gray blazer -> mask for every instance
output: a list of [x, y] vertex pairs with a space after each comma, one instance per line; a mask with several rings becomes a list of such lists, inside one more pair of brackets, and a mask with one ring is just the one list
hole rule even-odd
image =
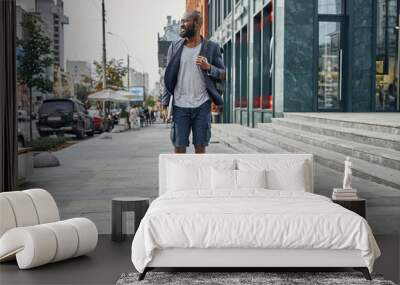
[[[202, 46], [199, 55], [206, 57], [211, 66], [210, 71], [203, 71], [207, 92], [213, 103], [219, 106], [223, 104], [223, 100], [216, 87], [216, 81], [221, 81], [225, 80], [225, 68], [221, 53], [221, 49], [218, 44], [211, 41], [206, 40], [202, 38]], [[171, 43], [167, 56], [167, 65], [164, 77], [164, 89], [161, 95], [161, 105], [168, 106], [171, 94], [173, 96], [179, 72], [181, 55], [185, 41], [186, 40], [182, 39]]]

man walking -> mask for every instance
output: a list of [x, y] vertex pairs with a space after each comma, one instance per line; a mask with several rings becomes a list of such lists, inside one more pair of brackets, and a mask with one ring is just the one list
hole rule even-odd
[[189, 145], [189, 137], [191, 131], [192, 133], [192, 140], [196, 153], [205, 153], [206, 146], [208, 146], [211, 135], [211, 102], [218, 106], [223, 104], [222, 98], [217, 89], [215, 82], [225, 80], [225, 69], [219, 45], [210, 41], [205, 40], [200, 34], [200, 29], [202, 25], [202, 19], [201, 14], [197, 11], [185, 12], [181, 22], [180, 35], [182, 39], [172, 43], [168, 50], [167, 61], [167, 67], [165, 73], [165, 86], [161, 100], [161, 104], [164, 109], [168, 106], [172, 95], [173, 105], [172, 113], [173, 119], [171, 129], [171, 141], [175, 148], [175, 153], [186, 153], [186, 149]]

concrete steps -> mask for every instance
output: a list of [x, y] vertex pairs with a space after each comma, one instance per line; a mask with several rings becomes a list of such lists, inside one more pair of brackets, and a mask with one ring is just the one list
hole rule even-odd
[[232, 139], [234, 138], [222, 137], [218, 136], [218, 138], [220, 141], [222, 143], [233, 150], [237, 153], [256, 153], [258, 152], [253, 149], [245, 146], [241, 144], [238, 140]]
[[221, 143], [235, 151], [237, 153], [258, 153], [253, 149], [248, 147], [240, 143], [238, 139], [234, 136], [228, 136], [224, 131], [219, 128], [213, 126], [212, 129], [212, 136], [214, 137]]
[[283, 149], [270, 144], [251, 137], [251, 133], [254, 129], [238, 125], [230, 124], [224, 124], [222, 125], [213, 125], [212, 131], [218, 138], [221, 142], [230, 147], [236, 151], [240, 153], [287, 153], [287, 151]]
[[[284, 135], [274, 133], [275, 127], [271, 127], [272, 130], [263, 125], [262, 129], [256, 130], [256, 128], [252, 134], [253, 137], [266, 142], [273, 144], [290, 152], [297, 153], [312, 153], [316, 162], [320, 164], [341, 172], [344, 170], [344, 161], [347, 155], [303, 142], [301, 140], [293, 138], [289, 138]], [[352, 157], [353, 167], [353, 175], [376, 183], [381, 184], [395, 188], [400, 190], [400, 171], [375, 164], [356, 158]]]
[[353, 114], [289, 113], [285, 113], [285, 117], [273, 119], [271, 124], [258, 124], [258, 129], [265, 133], [254, 135], [259, 139], [268, 141], [293, 152], [308, 152], [314, 154], [316, 161], [337, 171], [342, 171], [344, 167], [343, 162], [346, 156], [351, 156], [353, 163], [353, 174], [364, 179], [395, 188], [400, 190], [400, 124], [397, 120], [400, 115], [394, 114], [387, 116], [372, 116], [359, 113]]
[[[400, 135], [400, 115], [392, 114], [384, 114], [391, 116], [389, 118], [378, 120], [374, 120], [372, 116], [368, 116], [369, 119], [366, 119], [365, 113], [334, 113], [330, 116], [325, 115], [323, 116], [317, 113], [285, 113], [285, 118], [291, 119], [311, 122], [332, 125], [347, 128], [351, 128], [370, 131], [391, 134], [396, 135]], [[358, 121], [354, 121], [355, 116], [364, 119], [363, 122]]]
[[346, 127], [337, 126], [333, 124], [319, 123], [311, 122], [306, 120], [301, 120], [293, 118], [292, 119], [286, 118], [276, 118], [272, 120], [273, 124], [298, 130], [337, 138], [341, 139], [380, 147], [400, 151], [400, 135], [392, 134], [385, 134], [385, 133]]
[[333, 137], [311, 133], [275, 124], [260, 124], [258, 129], [264, 130], [285, 136], [285, 137], [300, 141], [307, 144], [341, 153], [345, 155], [364, 160], [376, 164], [400, 171], [400, 152], [395, 150], [379, 147], [364, 144], [352, 141], [345, 140]]

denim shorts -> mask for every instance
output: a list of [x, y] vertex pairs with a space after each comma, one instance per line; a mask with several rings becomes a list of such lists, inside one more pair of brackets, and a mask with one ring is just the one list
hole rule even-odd
[[193, 145], [198, 146], [208, 146], [211, 136], [211, 104], [210, 99], [198, 107], [194, 108], [186, 108], [175, 106], [173, 108], [173, 118], [170, 136], [172, 143], [175, 147], [188, 147], [190, 142], [189, 141], [189, 136], [191, 131], [193, 139], [192, 138]]

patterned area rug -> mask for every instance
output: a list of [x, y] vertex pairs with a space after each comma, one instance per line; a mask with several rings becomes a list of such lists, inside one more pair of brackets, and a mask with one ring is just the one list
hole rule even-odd
[[197, 284], [230, 285], [262, 284], [273, 285], [296, 285], [300, 284], [337, 285], [356, 285], [360, 284], [377, 285], [395, 285], [395, 283], [384, 279], [380, 276], [373, 275], [373, 281], [366, 280], [360, 272], [322, 272], [318, 273], [304, 272], [281, 272], [277, 273], [271, 272], [185, 272], [148, 272], [144, 280], [138, 281], [139, 273], [133, 273], [123, 274], [115, 285], [137, 285], [155, 284], [160, 285], [167, 284], [176, 285]]

